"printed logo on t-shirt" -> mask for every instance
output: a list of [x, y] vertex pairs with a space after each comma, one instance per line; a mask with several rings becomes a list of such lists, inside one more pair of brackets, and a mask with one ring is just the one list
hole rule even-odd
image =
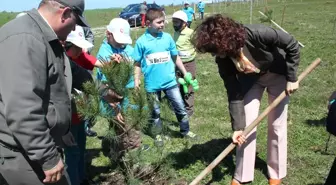
[[181, 59], [187, 58], [191, 57], [191, 55], [189, 51], [179, 51], [178, 53]]
[[149, 65], [160, 64], [169, 62], [171, 60], [170, 53], [169, 51], [164, 51], [166, 52], [158, 52], [150, 54], [146, 56], [146, 61], [147, 65]]

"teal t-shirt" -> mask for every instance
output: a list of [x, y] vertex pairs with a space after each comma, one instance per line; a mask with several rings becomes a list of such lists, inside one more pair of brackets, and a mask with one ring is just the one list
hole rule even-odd
[[177, 56], [178, 52], [174, 41], [170, 34], [163, 32], [158, 34], [158, 37], [153, 37], [147, 29], [146, 31], [136, 42], [133, 55], [134, 62], [139, 62], [141, 67], [142, 73], [144, 74], [145, 88], [147, 92], [155, 92], [167, 89], [177, 85], [175, 73], [175, 64], [172, 59], [172, 56]]
[[200, 12], [204, 12], [205, 7], [205, 3], [203, 2], [199, 2], [197, 5], [199, 13]]
[[[133, 52], [134, 50], [132, 46], [128, 45], [124, 48], [123, 49], [119, 49], [113, 48], [109, 43], [108, 45], [107, 39], [104, 39], [104, 40], [97, 54], [97, 58], [108, 58], [113, 54], [118, 54], [123, 55], [131, 59], [132, 59]], [[97, 70], [97, 79], [101, 81], [106, 81], [106, 78], [99, 68]], [[134, 88], [134, 76], [132, 75], [127, 85], [126, 84], [126, 88]]]
[[188, 21], [192, 21], [194, 12], [194, 10], [190, 7], [186, 8], [181, 9], [187, 14], [188, 20]]
[[[118, 49], [114, 48], [109, 44], [108, 45], [107, 39], [104, 39], [102, 44], [97, 54], [97, 58], [102, 58], [107, 59], [113, 54], [118, 54], [123, 55], [131, 59], [134, 51], [133, 47], [129, 45], [122, 49]], [[108, 104], [103, 100], [100, 103], [100, 108], [102, 113], [106, 113], [104, 114], [110, 113], [114, 114], [114, 110], [110, 109], [110, 105]], [[138, 107], [139, 106], [130, 104], [129, 101], [128, 97], [124, 97], [122, 104], [125, 112], [127, 108], [127, 107], [131, 107], [133, 109], [138, 109]], [[97, 69], [97, 80], [102, 81], [107, 81], [106, 77], [105, 76], [98, 67]], [[134, 76], [132, 75], [129, 81], [126, 86], [126, 88], [134, 88]]]

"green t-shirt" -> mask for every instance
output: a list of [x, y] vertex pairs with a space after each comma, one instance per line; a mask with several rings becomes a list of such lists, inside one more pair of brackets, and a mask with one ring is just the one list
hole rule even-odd
[[196, 51], [194, 47], [191, 42], [191, 37], [194, 31], [191, 29], [187, 27], [183, 29], [182, 32], [175, 32], [174, 35], [174, 41], [176, 42], [176, 46], [178, 51], [178, 53], [183, 63], [184, 62], [189, 62], [195, 59], [196, 55]]

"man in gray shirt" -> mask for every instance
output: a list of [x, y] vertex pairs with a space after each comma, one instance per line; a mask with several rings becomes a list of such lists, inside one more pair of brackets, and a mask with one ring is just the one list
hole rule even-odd
[[19, 184], [38, 185], [49, 183], [60, 185], [70, 185], [63, 163], [62, 154], [63, 138], [69, 131], [71, 120], [71, 110], [70, 99], [72, 87], [78, 88], [88, 76], [83, 77], [76, 74], [84, 74], [82, 69], [69, 61], [60, 42], [66, 39], [71, 30], [75, 28], [76, 23], [83, 26], [87, 25], [82, 15], [84, 8], [84, 0], [42, 0], [37, 10], [33, 9], [25, 15], [11, 21], [0, 28], [0, 146], [0, 172], [9, 185]]

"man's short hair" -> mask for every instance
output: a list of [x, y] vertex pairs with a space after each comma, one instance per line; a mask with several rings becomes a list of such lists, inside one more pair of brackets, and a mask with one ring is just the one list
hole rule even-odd
[[57, 9], [61, 7], [65, 7], [66, 6], [62, 5], [58, 2], [54, 0], [42, 0], [39, 5], [38, 8], [38, 9], [45, 6], [46, 7], [48, 7], [49, 11], [53, 11], [52, 12], [59, 10]]
[[151, 8], [147, 10], [146, 16], [146, 20], [150, 21], [151, 22], [158, 18], [164, 17], [164, 15], [161, 9], [155, 8]]

